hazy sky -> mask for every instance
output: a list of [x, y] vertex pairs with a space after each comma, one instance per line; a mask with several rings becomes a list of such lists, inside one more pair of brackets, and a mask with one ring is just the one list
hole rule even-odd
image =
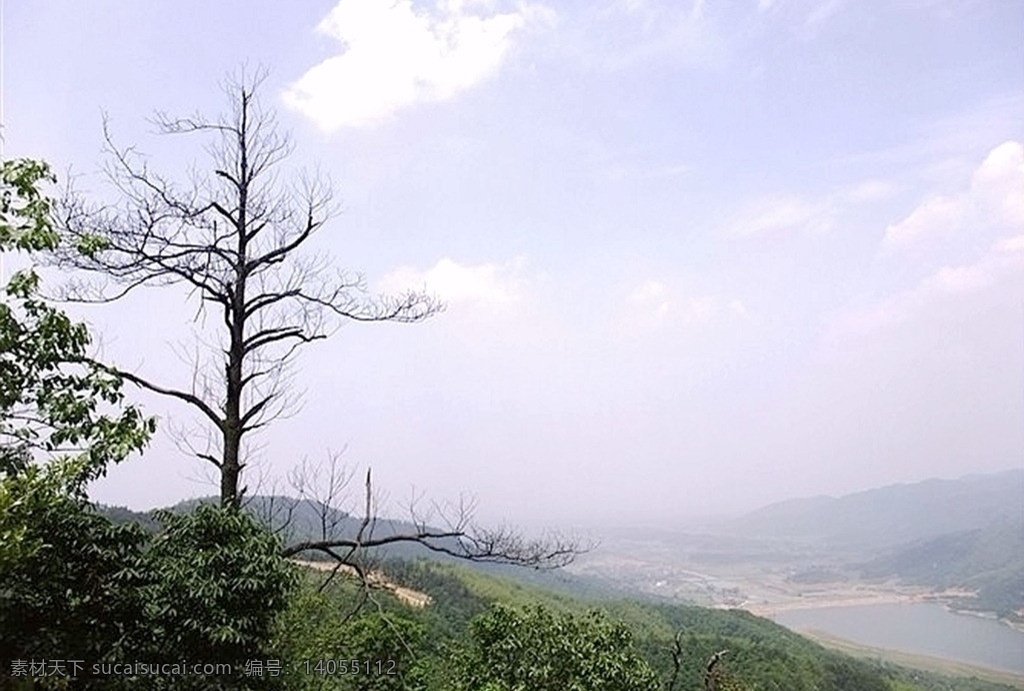
[[[446, 313], [422, 325], [353, 325], [305, 353], [298, 376], [306, 407], [263, 439], [264, 468], [278, 478], [296, 460], [342, 449], [353, 469], [369, 465], [394, 506], [415, 490], [438, 500], [475, 494], [485, 518], [568, 523], [678, 517], [746, 508], [789, 496], [852, 491], [882, 484], [1024, 466], [1024, 5], [1016, 0], [827, 0], [502, 2], [495, 0], [288, 2], [158, 2], [6, 2], [3, 43], [6, 155], [44, 157], [96, 195], [107, 194], [99, 174], [102, 112], [108, 113], [115, 138], [154, 155], [153, 165], [177, 173], [203, 157], [202, 143], [152, 138], [152, 111], [217, 113], [226, 106], [218, 84], [243, 64], [271, 69], [263, 96], [295, 138], [297, 166], [318, 166], [334, 183], [345, 210], [317, 241], [341, 266], [364, 271], [374, 291], [426, 286], [449, 303]], [[171, 346], [188, 346], [190, 315], [182, 293], [150, 291], [123, 305], [89, 311], [107, 359], [173, 380], [187, 374]], [[145, 508], [215, 491], [197, 481], [205, 469], [160, 438], [145, 457], [122, 466], [94, 487], [97, 500]], [[140, 397], [167, 424], [187, 422], [187, 410]]]

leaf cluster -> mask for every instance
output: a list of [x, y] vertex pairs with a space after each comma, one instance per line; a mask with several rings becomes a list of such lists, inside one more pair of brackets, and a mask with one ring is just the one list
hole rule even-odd
[[[44, 487], [39, 473], [30, 470], [11, 481], [13, 494], [25, 499], [5, 522], [18, 522], [22, 535], [36, 548], [0, 563], [0, 661], [8, 671], [13, 660], [84, 660], [89, 666], [76, 683], [82, 688], [164, 688], [255, 688], [272, 680], [245, 677], [246, 662], [273, 658], [270, 642], [275, 619], [286, 606], [296, 582], [294, 567], [278, 556], [280, 544], [258, 524], [241, 511], [204, 506], [187, 515], [163, 514], [164, 530], [154, 535], [133, 524], [115, 525], [59, 486]], [[92, 677], [88, 670], [94, 664], [136, 662], [151, 664], [214, 663], [229, 665], [231, 673], [214, 676], [138, 677]]]
[[[0, 476], [10, 476], [24, 470], [34, 460], [50, 460], [61, 465], [60, 473], [71, 491], [82, 494], [86, 483], [104, 474], [109, 466], [142, 449], [155, 429], [155, 420], [144, 417], [138, 408], [124, 404], [121, 379], [90, 359], [87, 351], [91, 341], [86, 325], [76, 322], [39, 296], [40, 276], [32, 267], [16, 272], [3, 289], [4, 295], [0, 307]], [[60, 241], [52, 223], [52, 204], [39, 188], [53, 180], [45, 164], [29, 160], [17, 160], [0, 163], [0, 252], [53, 250]]]
[[657, 676], [644, 659], [633, 649], [631, 632], [621, 623], [611, 621], [599, 612], [593, 611], [582, 616], [554, 612], [541, 605], [519, 609], [496, 604], [485, 614], [472, 621], [472, 643], [457, 655], [454, 662], [455, 674], [449, 685], [453, 691], [528, 691], [646, 691], [657, 686]]

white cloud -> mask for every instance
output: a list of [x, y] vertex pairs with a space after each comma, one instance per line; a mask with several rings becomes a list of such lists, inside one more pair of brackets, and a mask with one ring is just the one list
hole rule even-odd
[[933, 196], [924, 201], [901, 221], [888, 226], [882, 242], [883, 251], [891, 252], [943, 241], [958, 232], [1001, 234], [1024, 227], [1024, 146], [1018, 141], [1007, 141], [992, 149], [981, 164], [973, 172], [968, 189], [955, 195]]
[[843, 191], [840, 195], [843, 201], [854, 204], [876, 202], [890, 198], [902, 189], [899, 185], [891, 181], [876, 179], [869, 179], [856, 184]]
[[918, 243], [931, 236], [951, 233], [959, 223], [962, 212], [962, 203], [957, 199], [937, 195], [923, 202], [903, 220], [887, 227], [883, 241], [883, 246], [888, 249], [904, 248]]
[[825, 340], [834, 343], [842, 343], [853, 337], [868, 335], [886, 327], [902, 323], [931, 306], [939, 305], [955, 297], [985, 296], [987, 290], [1019, 290], [1021, 278], [1024, 274], [1024, 234], [998, 241], [983, 256], [973, 263], [951, 266], [942, 266], [924, 278], [914, 287], [886, 298], [867, 308], [852, 311], [842, 315], [826, 330]]
[[440, 0], [431, 11], [415, 8], [410, 0], [340, 0], [318, 26], [316, 30], [340, 41], [345, 50], [311, 68], [283, 94], [285, 103], [315, 121], [324, 131], [375, 123], [414, 103], [445, 100], [486, 80], [496, 72], [508, 56], [515, 32], [532, 23], [549, 19], [552, 12], [539, 5], [519, 5], [514, 12], [498, 13], [486, 10], [491, 3], [462, 0]]
[[654, 313], [657, 317], [661, 317], [668, 313], [671, 305], [669, 299], [667, 286], [659, 281], [649, 280], [633, 290], [629, 297], [630, 302], [642, 306]]
[[812, 29], [824, 24], [839, 13], [843, 9], [845, 4], [845, 0], [825, 0], [818, 3], [806, 18], [804, 25], [804, 29]]
[[1017, 228], [1024, 227], [1024, 146], [1018, 141], [1007, 141], [992, 150], [972, 177], [971, 192], [976, 204], [981, 205], [983, 211], [994, 215], [997, 220]]
[[727, 235], [743, 237], [764, 236], [795, 232], [820, 232], [828, 230], [832, 224], [828, 203], [812, 203], [802, 198], [790, 195], [776, 195], [762, 198], [756, 201], [727, 225], [725, 231]]
[[738, 299], [733, 299], [728, 304], [728, 308], [732, 314], [733, 314], [744, 319], [749, 319], [750, 315], [744, 303]]
[[407, 266], [397, 268], [382, 279], [381, 286], [384, 291], [393, 293], [408, 290], [426, 290], [448, 303], [508, 304], [520, 300], [525, 288], [525, 280], [520, 276], [522, 260], [518, 259], [506, 264], [485, 263], [476, 265], [464, 265], [444, 257], [431, 268], [423, 270]]
[[771, 194], [753, 200], [727, 223], [722, 230], [726, 236], [743, 237], [775, 236], [804, 233], [821, 233], [829, 231], [849, 217], [859, 207], [889, 200], [903, 189], [901, 183], [877, 178], [871, 178], [838, 186], [816, 198], [810, 198], [789, 194]]
[[743, 303], [737, 299], [730, 300], [711, 295], [687, 295], [658, 280], [647, 280], [630, 292], [627, 302], [635, 315], [643, 320], [652, 320], [660, 324], [672, 324], [685, 325], [706, 324], [714, 320], [725, 317], [733, 317], [748, 318], [748, 313]]
[[[992, 149], [970, 176], [970, 182], [962, 181], [963, 190], [953, 194], [929, 197], [902, 220], [887, 227], [881, 246], [885, 253], [918, 251], [918, 264], [928, 272], [915, 284], [863, 308], [842, 314], [827, 331], [826, 339], [837, 343], [851, 336], [863, 336], [885, 327], [903, 323], [930, 309], [942, 310], [959, 300], [990, 301], [1007, 290], [1019, 290], [1024, 272], [1024, 176], [1024, 147], [1017, 141], [1008, 141]], [[921, 254], [923, 249], [947, 249], [941, 253]], [[972, 242], [953, 242], [967, 238]], [[965, 247], [972, 257], [964, 256]]]
[[837, 166], [852, 166], [858, 169], [894, 171], [912, 169], [921, 182], [945, 186], [958, 183], [976, 167], [978, 152], [988, 151], [992, 145], [993, 133], [1013, 133], [1020, 130], [1020, 114], [1024, 106], [1024, 93], [1015, 90], [957, 111], [948, 116], [924, 122], [908, 141], [888, 148], [837, 157], [834, 162]]
[[991, 285], [994, 279], [993, 273], [995, 268], [987, 262], [971, 265], [952, 267], [942, 267], [923, 282], [920, 291], [926, 293], [941, 293], [952, 294], [973, 292]]
[[1003, 239], [998, 242], [995, 247], [995, 251], [1002, 253], [1024, 253], [1024, 234]]
[[698, 67], [722, 64], [728, 52], [727, 44], [708, 15], [714, 13], [715, 8], [706, 6], [704, 0], [693, 0], [687, 10], [687, 3], [646, 2], [642, 0], [624, 0], [612, 6], [612, 11], [600, 13], [605, 25], [591, 27], [575, 54], [588, 62], [613, 70], [634, 69], [652, 62], [668, 61], [675, 67]]
[[[935, 194], [925, 199], [902, 219], [887, 226], [882, 243], [883, 252], [892, 253], [949, 239], [966, 227], [972, 231], [998, 234], [1024, 226], [1024, 147], [1018, 141], [1008, 141], [992, 149], [981, 164], [976, 164], [967, 186], [965, 178], [968, 171], [962, 171], [960, 181], [962, 191], [951, 194]], [[723, 227], [724, 234], [735, 237], [760, 237], [829, 231], [859, 207], [889, 201], [905, 190], [904, 182], [875, 178], [866, 179], [835, 188], [815, 199], [789, 194], [766, 195], [749, 203]]]

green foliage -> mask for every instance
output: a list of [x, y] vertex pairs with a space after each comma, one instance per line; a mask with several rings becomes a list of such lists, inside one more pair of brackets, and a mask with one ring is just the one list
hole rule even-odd
[[[433, 601], [433, 605], [420, 612], [420, 618], [426, 622], [432, 632], [432, 639], [442, 638], [453, 640], [467, 638], [469, 621], [486, 611], [494, 598], [483, 597], [469, 586], [466, 579], [472, 577], [472, 572], [466, 569], [424, 560], [410, 561], [393, 560], [387, 563], [385, 569], [389, 576], [397, 582], [421, 592], [429, 593]], [[500, 600], [509, 604], [510, 600]]]
[[872, 691], [894, 688], [923, 691], [1009, 691], [1009, 687], [976, 679], [954, 678], [851, 657], [828, 649], [770, 621], [740, 610], [722, 610], [623, 599], [570, 597], [565, 594], [466, 567], [421, 561], [404, 565], [388, 564], [388, 573], [403, 584], [428, 592], [435, 603], [424, 610], [403, 610], [427, 627], [426, 643], [415, 651], [434, 672], [427, 676], [430, 691], [451, 691], [454, 681], [443, 673], [453, 664], [445, 648], [460, 650], [464, 660], [473, 645], [471, 619], [493, 603], [502, 604], [519, 613], [540, 605], [552, 616], [585, 620], [589, 611], [599, 607], [606, 620], [631, 631], [634, 651], [647, 662], [663, 682], [647, 688], [661, 690], [672, 675], [674, 636], [682, 631], [679, 672], [674, 691], [702, 690], [706, 666], [714, 652], [731, 651], [717, 667], [719, 687], [763, 691], [834, 691], [842, 688]]
[[455, 654], [452, 665], [455, 672], [447, 687], [455, 691], [645, 691], [656, 687], [657, 678], [647, 663], [633, 650], [631, 633], [623, 624], [613, 622], [596, 611], [582, 616], [555, 613], [541, 605], [520, 610], [497, 604], [490, 611], [473, 620], [471, 643]]
[[426, 665], [431, 659], [425, 651], [427, 626], [412, 612], [382, 594], [376, 594], [380, 606], [355, 611], [353, 605], [361, 599], [361, 594], [354, 585], [341, 583], [322, 592], [308, 579], [278, 619], [276, 648], [289, 664], [288, 688], [297, 690], [374, 691], [425, 688], [428, 672]]
[[16, 159], [0, 163], [0, 248], [30, 251], [38, 251], [55, 248], [60, 240], [52, 225], [52, 201], [41, 189], [45, 183], [54, 183], [55, 179], [46, 163], [29, 159]]
[[1012, 691], [1021, 687], [1019, 683], [1014, 686], [972, 677], [952, 676], [915, 669], [908, 668], [886, 663], [878, 663], [878, 667], [889, 682], [891, 691]]
[[[87, 357], [90, 336], [85, 325], [76, 322], [38, 296], [40, 278], [32, 268], [15, 273], [4, 288], [5, 296], [0, 306], [0, 475], [10, 477], [24, 470], [36, 456], [62, 459], [58, 474], [69, 491], [83, 496], [86, 483], [105, 473], [108, 466], [143, 448], [155, 428], [155, 420], [144, 418], [138, 409], [124, 404], [121, 380]], [[51, 219], [52, 203], [39, 188], [53, 179], [45, 164], [26, 159], [0, 163], [0, 251], [33, 251], [52, 250], [60, 243]], [[10, 525], [0, 526], [0, 535], [18, 540], [18, 530]], [[0, 497], [0, 508], [21, 500], [8, 494]]]
[[[77, 659], [96, 664], [131, 661], [174, 664], [181, 661], [230, 664], [235, 673], [214, 678], [175, 676], [145, 678], [146, 688], [252, 688], [262, 681], [243, 676], [246, 661], [275, 659], [269, 643], [275, 617], [285, 607], [295, 579], [292, 566], [278, 555], [279, 544], [242, 512], [202, 506], [190, 515], [165, 515], [166, 529], [155, 536], [134, 524], [114, 525], [59, 487], [41, 491], [35, 466], [8, 484], [34, 484], [34, 499], [26, 526], [28, 537], [39, 545], [31, 554], [6, 563], [0, 573], [0, 661], [9, 668], [10, 660]], [[81, 688], [138, 688], [139, 679], [99, 677], [78, 680]]]
[[[164, 514], [165, 530], [156, 538], [135, 524], [116, 525], [92, 510], [85, 497], [86, 484], [146, 444], [156, 423], [124, 403], [121, 379], [88, 357], [89, 330], [38, 296], [40, 277], [29, 268], [10, 277], [0, 309], [0, 662], [8, 672], [11, 660], [81, 660], [91, 665], [113, 662], [227, 662], [236, 674], [215, 680], [192, 677], [145, 678], [146, 688], [251, 688], [254, 684], [239, 673], [246, 660], [265, 658], [274, 617], [285, 607], [294, 579], [291, 567], [279, 554], [279, 543], [242, 512], [201, 507], [191, 515]], [[52, 204], [39, 188], [53, 179], [44, 163], [11, 160], [0, 167], [0, 251], [51, 251], [61, 242], [52, 225]], [[75, 688], [139, 688], [138, 678], [78, 678]], [[91, 252], [99, 246], [85, 238], [79, 249]]]
[[[145, 534], [134, 526], [116, 527], [88, 511], [84, 493], [88, 482], [145, 445], [154, 428], [154, 420], [144, 418], [136, 408], [122, 404], [121, 381], [87, 359], [88, 330], [38, 296], [40, 278], [31, 268], [15, 273], [3, 289], [4, 297], [0, 307], [0, 662], [8, 666], [11, 659], [55, 659], [110, 660], [138, 638], [141, 615], [139, 553]], [[52, 203], [41, 188], [54, 181], [46, 164], [26, 159], [0, 163], [0, 251], [52, 251], [60, 243], [52, 222]]]
[[32, 466], [19, 475], [3, 482], [6, 494], [20, 498], [11, 512], [3, 514], [2, 523], [20, 526], [24, 542], [33, 548], [0, 563], [0, 662], [8, 666], [12, 659], [75, 659], [102, 662], [116, 660], [132, 650], [144, 632], [142, 587], [147, 579], [141, 563], [141, 549], [147, 534], [135, 525], [116, 526], [89, 511], [48, 474]]
[[165, 523], [165, 531], [154, 538], [142, 561], [150, 574], [150, 584], [145, 587], [146, 613], [155, 660], [173, 662], [181, 659], [231, 664], [240, 678], [247, 660], [272, 658], [268, 647], [275, 616], [285, 608], [296, 579], [293, 566], [279, 556], [280, 546], [276, 539], [244, 512], [237, 509], [201, 505], [191, 514], [162, 513], [158, 517]]

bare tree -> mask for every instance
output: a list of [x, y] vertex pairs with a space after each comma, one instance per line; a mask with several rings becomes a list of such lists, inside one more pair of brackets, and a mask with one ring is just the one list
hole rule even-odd
[[682, 632], [680, 631], [675, 634], [673, 641], [673, 648], [671, 654], [673, 666], [671, 675], [666, 683], [665, 691], [676, 691], [679, 678], [682, 667], [683, 657]]
[[218, 320], [217, 337], [206, 350], [213, 362], [194, 360], [191, 382], [164, 382], [147, 373], [115, 370], [120, 376], [146, 390], [183, 402], [199, 414], [206, 434], [188, 435], [181, 440], [195, 456], [215, 466], [220, 480], [220, 499], [223, 505], [239, 505], [245, 490], [239, 479], [247, 464], [244, 445], [250, 435], [293, 409], [297, 397], [290, 383], [291, 366], [301, 347], [327, 337], [343, 322], [419, 322], [437, 313], [443, 306], [419, 291], [388, 297], [368, 297], [362, 276], [335, 269], [324, 255], [307, 253], [309, 242], [332, 216], [332, 191], [322, 177], [300, 174], [286, 183], [281, 166], [293, 151], [289, 138], [279, 131], [273, 113], [262, 109], [258, 93], [265, 74], [253, 79], [240, 78], [225, 85], [231, 109], [219, 118], [156, 116], [155, 123], [162, 134], [204, 138], [209, 161], [204, 171], [194, 171], [184, 186], [152, 170], [135, 148], [116, 145], [105, 123], [106, 174], [121, 199], [116, 205], [94, 205], [70, 191], [61, 206], [60, 225], [71, 245], [88, 252], [59, 252], [58, 264], [93, 273], [97, 280], [68, 285], [66, 299], [109, 303], [140, 287], [178, 285], [187, 289], [197, 308], [197, 321], [211, 312]]
[[293, 471], [290, 480], [300, 500], [307, 502], [313, 512], [315, 525], [305, 527], [309, 538], [294, 542], [283, 551], [285, 556], [292, 557], [308, 553], [315, 553], [356, 570], [362, 576], [375, 552], [390, 545], [416, 543], [429, 552], [474, 562], [515, 565], [541, 569], [556, 569], [567, 565], [591, 547], [577, 538], [551, 534], [535, 539], [528, 539], [511, 526], [483, 527], [475, 521], [475, 502], [463, 498], [456, 504], [440, 504], [433, 502], [423, 510], [421, 498], [413, 496], [406, 508], [407, 521], [389, 521], [382, 528], [378, 519], [378, 499], [374, 492], [371, 471], [367, 470], [363, 484], [362, 510], [349, 512], [339, 509], [349, 504], [345, 495], [354, 474], [341, 464], [337, 454], [330, 454], [327, 464], [311, 465], [304, 462]]
[[[151, 374], [101, 366], [143, 389], [182, 402], [197, 412], [202, 427], [177, 436], [180, 446], [217, 469], [222, 506], [241, 506], [246, 489], [240, 482], [253, 434], [292, 410], [297, 398], [290, 384], [291, 367], [302, 346], [327, 338], [342, 322], [419, 322], [443, 309], [437, 301], [419, 291], [388, 297], [368, 297], [362, 276], [334, 269], [325, 256], [308, 252], [309, 242], [333, 215], [331, 189], [322, 177], [299, 174], [288, 184], [283, 165], [293, 150], [289, 138], [279, 131], [273, 114], [260, 105], [261, 76], [235, 79], [225, 86], [231, 109], [220, 118], [155, 116], [160, 134], [203, 138], [208, 156], [207, 169], [193, 171], [183, 186], [153, 170], [134, 147], [116, 145], [105, 122], [106, 174], [121, 202], [97, 206], [70, 189], [60, 204], [59, 226], [69, 245], [54, 257], [58, 265], [91, 273], [91, 279], [69, 283], [63, 297], [72, 301], [108, 303], [144, 287], [182, 286], [196, 305], [196, 321], [216, 318], [213, 340], [198, 335], [191, 375], [186, 382], [162, 382]], [[291, 478], [293, 489], [319, 512], [319, 530], [285, 550], [285, 557], [317, 552], [353, 569], [367, 585], [367, 556], [385, 545], [414, 542], [434, 552], [469, 560], [552, 568], [568, 563], [584, 549], [572, 539], [527, 540], [510, 528], [484, 529], [476, 525], [470, 503], [420, 512], [415, 501], [402, 531], [379, 531], [370, 475], [366, 476], [362, 515], [354, 525], [340, 508], [351, 476], [332, 454], [327, 474], [303, 464]], [[274, 530], [286, 535], [297, 505], [292, 500], [262, 505]]]
[[748, 691], [749, 687], [736, 677], [725, 670], [721, 659], [731, 651], [721, 650], [710, 657], [706, 665], [703, 681], [705, 691]]

